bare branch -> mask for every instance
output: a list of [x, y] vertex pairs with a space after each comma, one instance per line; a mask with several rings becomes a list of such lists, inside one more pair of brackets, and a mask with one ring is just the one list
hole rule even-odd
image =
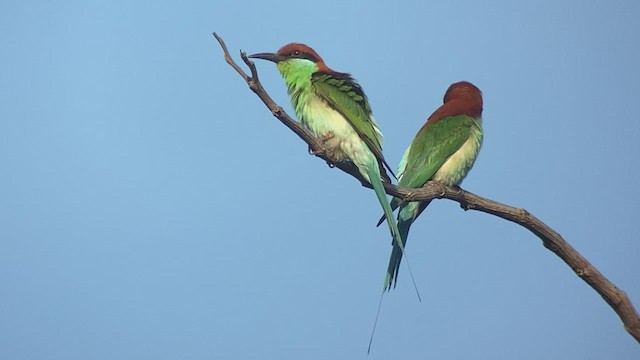
[[246, 74], [235, 62], [230, 55], [223, 39], [217, 35], [214, 31], [213, 35], [219, 43], [223, 50], [224, 54], [225, 61], [236, 70], [241, 77], [246, 81], [248, 82], [250, 78], [246, 75]]
[[[434, 182], [428, 182], [424, 187], [417, 189], [400, 187], [387, 183], [383, 183], [388, 194], [406, 201], [425, 201], [437, 198], [443, 198], [458, 202], [464, 210], [474, 210], [487, 213], [517, 224], [527, 229], [541, 239], [544, 246], [563, 260], [577, 275], [597, 292], [609, 304], [622, 320], [625, 330], [640, 343], [640, 317], [625, 292], [619, 289], [605, 277], [583, 257], [555, 231], [524, 209], [515, 208], [477, 195], [457, 187], [450, 187]], [[237, 71], [247, 83], [249, 87], [262, 101], [271, 110], [272, 114], [308, 144], [310, 153], [325, 160], [329, 166], [338, 168], [359, 180], [364, 187], [371, 187], [361, 176], [355, 166], [349, 162], [337, 162], [326, 149], [323, 144], [298, 122], [294, 120], [278, 105], [271, 98], [260, 84], [255, 66], [248, 58], [244, 52], [240, 53], [242, 59], [251, 71], [251, 76], [247, 76], [231, 57], [223, 40], [217, 34], [213, 33], [223, 49], [226, 62]]]
[[627, 332], [640, 343], [640, 317], [625, 292], [621, 290], [612, 283], [582, 256], [558, 233], [524, 209], [515, 208], [477, 195], [455, 187], [447, 187], [434, 182], [429, 182], [421, 189], [409, 189], [396, 187], [392, 185], [386, 186], [389, 194], [400, 197], [406, 200], [424, 200], [436, 198], [443, 198], [452, 200], [459, 203], [464, 210], [475, 210], [487, 213], [518, 224], [527, 229], [541, 239], [544, 246], [563, 260], [577, 275], [597, 292], [613, 309], [621, 319]]

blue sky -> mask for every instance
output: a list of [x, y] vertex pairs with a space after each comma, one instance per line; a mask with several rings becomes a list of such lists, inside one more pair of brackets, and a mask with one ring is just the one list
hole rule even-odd
[[[366, 350], [390, 250], [387, 228], [373, 226], [381, 212], [373, 193], [349, 177], [307, 154], [306, 145], [277, 121], [225, 62], [211, 32], [219, 32], [233, 53], [274, 51], [288, 42], [305, 42], [317, 50], [331, 68], [352, 73], [364, 87], [385, 137], [386, 160], [395, 165], [422, 123], [438, 106], [449, 83], [469, 79], [484, 91], [484, 147], [463, 188], [483, 196], [528, 210], [559, 232], [640, 307], [640, 242], [636, 204], [640, 199], [639, 157], [640, 3], [636, 1], [443, 2], [333, 2], [236, 1], [44, 2], [3, 1], [0, 8], [0, 270], [0, 359], [219, 359], [238, 358], [321, 359], [331, 358], [546, 359], [638, 359], [640, 350], [609, 306], [525, 229], [484, 213], [462, 211], [455, 202], [435, 200], [414, 226], [406, 249], [424, 300], [419, 304], [403, 266], [398, 287], [385, 297], [371, 355]], [[285, 85], [272, 63], [257, 62], [262, 82], [276, 101], [290, 111]]]

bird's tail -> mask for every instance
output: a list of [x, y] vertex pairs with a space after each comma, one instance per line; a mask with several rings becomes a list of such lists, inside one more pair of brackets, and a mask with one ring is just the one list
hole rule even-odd
[[[367, 352], [371, 351], [371, 346], [380, 314], [380, 310], [382, 307], [382, 299], [385, 293], [391, 289], [391, 284], [395, 284], [398, 279], [398, 271], [400, 268], [400, 262], [404, 253], [404, 246], [407, 242], [407, 235], [409, 235], [409, 229], [415, 219], [412, 209], [414, 208], [419, 209], [422, 204], [415, 202], [405, 203], [400, 205], [400, 211], [398, 214], [398, 221], [396, 227], [401, 241], [397, 241], [395, 237], [392, 241], [393, 248], [391, 251], [391, 256], [387, 270], [387, 274], [384, 279], [384, 283], [378, 304], [378, 308], [369, 340], [369, 348]], [[409, 264], [408, 258], [407, 265], [412, 282], [418, 296], [418, 300], [422, 301], [420, 298], [420, 293]], [[386, 217], [387, 224], [396, 223], [393, 218]], [[421, 212], [415, 212], [418, 214]]]
[[371, 164], [367, 167], [369, 180], [379, 201], [384, 213], [384, 217], [386, 220], [391, 234], [393, 238], [397, 243], [401, 243], [401, 240], [397, 225], [383, 185], [381, 179], [379, 167], [375, 164]]
[[388, 266], [387, 274], [385, 280], [385, 288], [388, 292], [391, 288], [393, 284], [394, 289], [397, 284], [398, 273], [406, 244], [408, 236], [409, 230], [412, 224], [422, 212], [429, 205], [430, 201], [426, 202], [415, 202], [401, 203], [398, 215], [398, 220], [397, 225], [401, 239], [402, 247], [398, 246], [397, 242], [393, 241], [392, 242], [393, 247]]
[[[393, 215], [392, 205], [389, 202], [383, 185], [381, 180], [379, 168], [376, 163], [371, 163], [367, 168], [367, 175], [379, 201], [384, 213], [384, 218], [386, 221], [393, 239], [393, 250], [396, 255], [398, 266], [404, 254], [404, 245], [410, 224], [408, 222], [404, 237], [401, 234], [396, 221]], [[407, 258], [407, 265], [419, 300], [421, 301], [419, 292]], [[388, 273], [384, 283], [383, 292], [387, 291], [390, 287], [391, 279]], [[416, 208], [420, 206], [420, 203], [415, 203]]]
[[[402, 201], [401, 200], [397, 198], [393, 198], [390, 204], [391, 210], [393, 211], [398, 208]], [[378, 227], [379, 226], [386, 220], [386, 214], [383, 214], [380, 218], [376, 226]]]
[[[411, 225], [414, 219], [409, 219], [405, 220], [398, 220], [398, 226], [399, 230], [402, 241], [402, 249], [394, 241], [391, 255], [389, 261], [388, 267], [384, 283], [384, 289], [388, 292], [391, 288], [393, 284], [394, 289], [396, 287], [397, 281], [400, 265], [403, 255], [403, 249], [406, 244], [408, 232]], [[398, 217], [400, 218], [400, 214]]]
[[[384, 218], [387, 222], [393, 239], [393, 246], [392, 259], [396, 253], [397, 261], [397, 265], [393, 265], [395, 270], [400, 263], [400, 260], [404, 254], [404, 246], [410, 225], [410, 223], [407, 225], [404, 238], [393, 216], [393, 211], [385, 193], [384, 187], [380, 179], [378, 167], [373, 168], [369, 166], [368, 173], [371, 185], [372, 185], [384, 212]], [[370, 351], [381, 308], [382, 301], [384, 294], [390, 287], [390, 282], [393, 277], [387, 273], [378, 306], [372, 332], [369, 343], [368, 352]], [[407, 264], [411, 278], [413, 282], [415, 290], [419, 300], [421, 301], [420, 295], [411, 270], [408, 259]], [[397, 278], [397, 269], [394, 273]]]
[[398, 274], [404, 250], [404, 246], [406, 245], [409, 230], [414, 220], [414, 210], [419, 204], [415, 202], [404, 203], [400, 206], [400, 210], [398, 214], [398, 228], [401, 239], [402, 248], [394, 241], [392, 241], [392, 251], [389, 262], [384, 284], [384, 289], [389, 291], [393, 284], [394, 289], [397, 283]]
[[[389, 202], [383, 185], [381, 180], [379, 167], [375, 163], [368, 167], [368, 175], [377, 197], [383, 210], [386, 221], [393, 239], [394, 250], [400, 253], [399, 259], [401, 259], [404, 254], [404, 244], [406, 241], [406, 235], [402, 237], [393, 214], [392, 206]], [[408, 260], [407, 261], [407, 265], [419, 300], [421, 300]], [[389, 286], [385, 278], [385, 285], [382, 292], [388, 290]], [[408, 234], [408, 226], [406, 231]]]

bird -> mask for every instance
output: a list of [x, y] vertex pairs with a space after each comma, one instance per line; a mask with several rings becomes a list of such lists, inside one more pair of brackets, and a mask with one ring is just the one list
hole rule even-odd
[[[434, 181], [447, 186], [459, 186], [473, 166], [481, 148], [483, 140], [482, 118], [483, 104], [482, 91], [467, 80], [451, 84], [444, 95], [443, 103], [427, 120], [417, 133], [415, 137], [405, 152], [398, 166], [398, 186], [410, 188], [420, 188], [428, 181]], [[420, 201], [404, 202], [397, 198], [391, 200], [392, 210], [399, 208], [397, 222], [402, 244], [392, 241], [392, 250], [383, 287], [388, 291], [397, 285], [398, 274], [410, 227], [431, 201]], [[386, 217], [382, 217], [377, 225], [385, 221]]]
[[371, 184], [384, 213], [390, 232], [402, 252], [401, 240], [389, 200], [386, 195], [383, 183], [391, 181], [385, 169], [395, 176], [383, 156], [382, 149], [383, 136], [373, 116], [368, 99], [359, 83], [350, 74], [335, 71], [328, 67], [316, 51], [303, 43], [291, 43], [282, 47], [275, 53], [256, 53], [248, 57], [266, 60], [276, 63], [278, 71], [284, 78], [294, 111], [303, 125], [322, 141], [326, 150], [338, 161], [347, 161], [353, 163], [362, 177]]

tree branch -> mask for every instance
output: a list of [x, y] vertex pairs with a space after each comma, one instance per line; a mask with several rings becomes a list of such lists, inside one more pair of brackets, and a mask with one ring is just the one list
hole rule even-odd
[[[515, 208], [477, 195], [457, 187], [449, 187], [430, 180], [424, 187], [417, 189], [400, 187], [387, 183], [383, 183], [388, 194], [406, 201], [425, 201], [437, 198], [443, 198], [458, 202], [464, 210], [474, 210], [487, 213], [517, 224], [527, 229], [541, 239], [544, 246], [563, 260], [577, 275], [597, 292], [609, 304], [622, 320], [625, 329], [636, 341], [640, 342], [640, 317], [625, 292], [619, 289], [605, 277], [583, 257], [555, 231], [524, 209]], [[240, 56], [251, 72], [251, 76], [247, 76], [243, 70], [232, 59], [222, 38], [213, 33], [222, 48], [226, 62], [245, 80], [249, 87], [263, 102], [271, 111], [274, 116], [295, 133], [308, 145], [310, 153], [324, 160], [329, 166], [338, 168], [359, 180], [363, 186], [371, 188], [367, 181], [362, 178], [357, 169], [352, 163], [335, 161], [324, 147], [324, 145], [299, 123], [291, 118], [282, 108], [271, 99], [260, 83], [255, 65], [248, 58], [245, 52], [241, 51]]]

